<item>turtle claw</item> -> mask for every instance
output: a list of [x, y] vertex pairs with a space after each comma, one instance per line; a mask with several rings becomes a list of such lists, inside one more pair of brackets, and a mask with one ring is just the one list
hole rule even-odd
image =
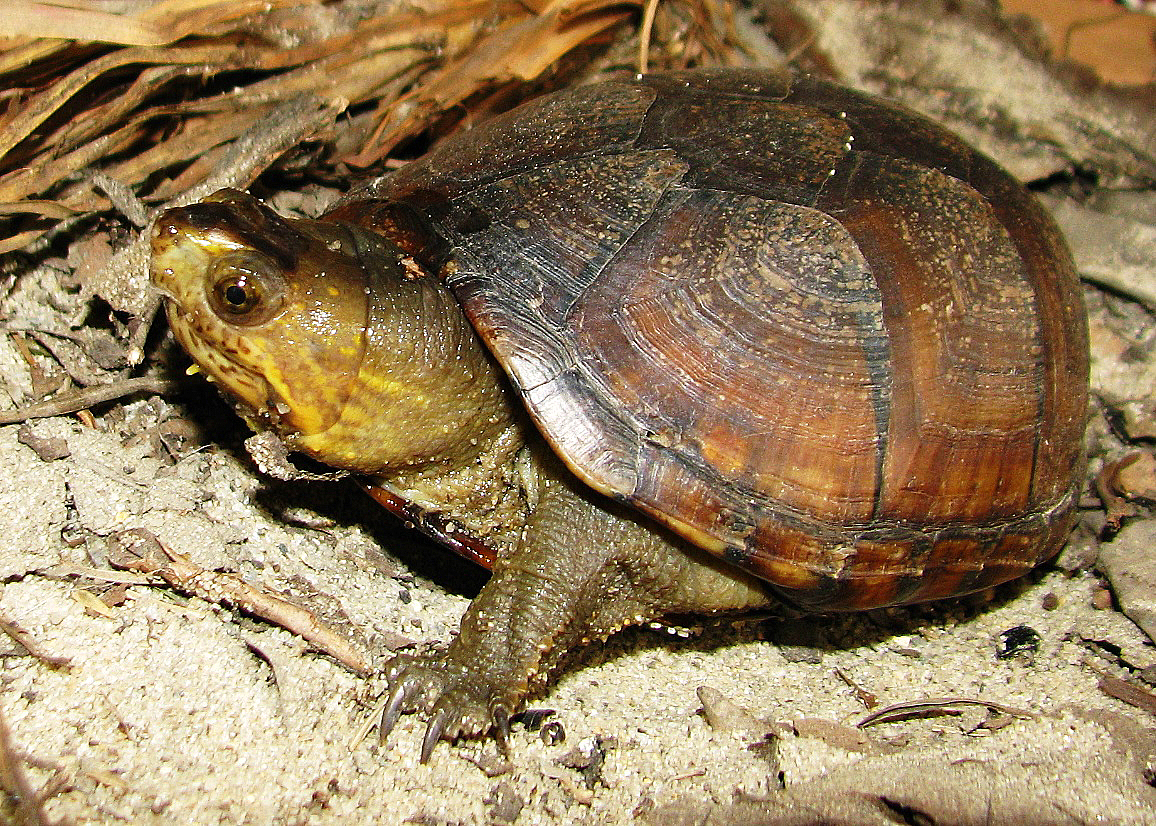
[[446, 730], [446, 723], [451, 714], [450, 710], [444, 706], [439, 704], [429, 721], [422, 742], [419, 761], [423, 764], [427, 763], [437, 742], [441, 740]]
[[443, 655], [431, 655], [423, 657], [399, 656], [390, 663], [386, 672], [390, 687], [379, 725], [380, 742], [384, 744], [402, 715], [407, 712], [424, 711], [429, 717], [420, 748], [420, 763], [427, 763], [440, 739], [453, 741], [462, 736], [480, 735], [492, 730], [501, 751], [508, 755], [511, 711], [506, 697], [498, 690], [464, 668], [457, 667]]
[[509, 756], [510, 752], [510, 747], [509, 743], [510, 735], [510, 711], [504, 704], [496, 704], [491, 711], [491, 716], [496, 740], [500, 749], [504, 755]]
[[403, 713], [409, 709], [410, 701], [418, 688], [417, 680], [405, 680], [391, 681], [389, 697], [382, 711], [382, 716], [379, 726], [379, 742], [384, 744]]

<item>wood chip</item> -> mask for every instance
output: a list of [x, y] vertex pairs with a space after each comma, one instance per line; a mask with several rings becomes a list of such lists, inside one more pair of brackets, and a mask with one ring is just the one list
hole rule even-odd
[[1142, 688], [1135, 684], [1110, 675], [1103, 675], [1098, 682], [1098, 688], [1104, 693], [1135, 707], [1140, 708], [1150, 713], [1156, 714], [1156, 694]]

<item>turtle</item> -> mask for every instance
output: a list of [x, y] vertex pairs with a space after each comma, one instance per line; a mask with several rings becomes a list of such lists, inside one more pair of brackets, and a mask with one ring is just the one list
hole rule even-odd
[[152, 237], [151, 279], [164, 295], [173, 334], [255, 429], [273, 432], [291, 449], [372, 480], [385, 500], [493, 568], [446, 649], [393, 658], [381, 728], [385, 738], [406, 710], [429, 715], [420, 758], [427, 761], [438, 741], [492, 731], [505, 745], [511, 718], [574, 648], [670, 614], [730, 614], [785, 604], [802, 611], [856, 611], [972, 593], [1021, 575], [1058, 553], [1074, 524], [1084, 465], [1082, 445], [1088, 382], [1087, 328], [1077, 276], [1061, 234], [1031, 193], [990, 159], [937, 124], [900, 106], [817, 78], [779, 71], [723, 68], [629, 77], [557, 91], [443, 139], [423, 158], [357, 188], [319, 219], [284, 218], [250, 195], [230, 189], [159, 216]]

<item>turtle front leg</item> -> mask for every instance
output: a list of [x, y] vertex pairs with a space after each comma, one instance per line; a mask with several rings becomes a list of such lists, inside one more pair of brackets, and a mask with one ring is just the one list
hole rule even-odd
[[458, 635], [443, 653], [396, 657], [387, 668], [390, 690], [380, 727], [383, 742], [405, 711], [423, 711], [429, 716], [420, 761], [426, 762], [438, 740], [481, 734], [492, 729], [504, 750], [511, 715], [520, 709], [535, 683], [542, 682], [570, 648], [607, 636], [624, 627], [652, 620], [669, 613], [706, 613], [760, 608], [771, 601], [760, 582], [636, 517], [633, 512], [587, 490], [563, 471], [549, 476], [517, 550], [495, 561], [492, 577], [463, 616]]

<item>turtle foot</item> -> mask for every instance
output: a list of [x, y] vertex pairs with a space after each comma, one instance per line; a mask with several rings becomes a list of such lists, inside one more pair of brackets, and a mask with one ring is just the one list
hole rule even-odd
[[387, 666], [387, 678], [390, 686], [379, 729], [381, 742], [385, 742], [402, 714], [409, 712], [423, 712], [428, 720], [421, 747], [420, 762], [427, 763], [439, 740], [454, 741], [460, 737], [479, 736], [492, 730], [501, 750], [507, 753], [513, 701], [508, 692], [492, 685], [475, 670], [453, 662], [443, 652], [421, 656], [398, 655]]

